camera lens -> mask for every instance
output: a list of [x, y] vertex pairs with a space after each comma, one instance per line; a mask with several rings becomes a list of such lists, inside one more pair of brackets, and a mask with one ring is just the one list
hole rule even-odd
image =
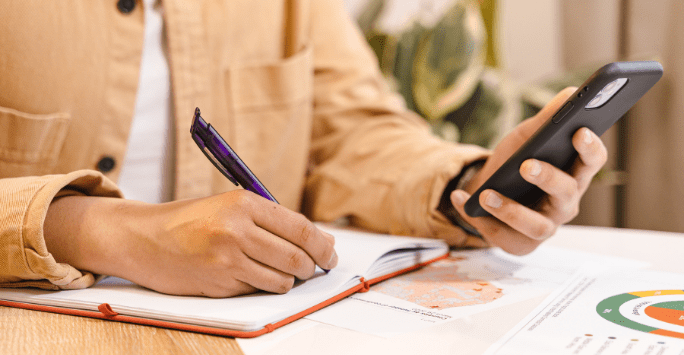
[[617, 81], [612, 81], [604, 87], [601, 91], [602, 93], [609, 92], [617, 85]]
[[592, 108], [590, 107], [595, 107], [600, 103], [602, 98], [602, 94], [600, 93], [599, 93], [588, 103], [587, 107]]

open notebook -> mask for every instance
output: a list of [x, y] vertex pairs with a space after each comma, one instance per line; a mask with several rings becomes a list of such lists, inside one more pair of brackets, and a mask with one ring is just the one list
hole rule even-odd
[[440, 240], [392, 236], [340, 229], [319, 225], [319, 227], [335, 236], [339, 265], [327, 275], [318, 268], [314, 277], [305, 281], [297, 281], [291, 291], [283, 295], [260, 293], [232, 298], [216, 299], [201, 297], [174, 296], [157, 293], [121, 279], [108, 277], [88, 289], [78, 290], [48, 291], [32, 289], [0, 289], [0, 305], [98, 318], [235, 337], [254, 337], [271, 331], [339, 300], [355, 292], [366, 292], [370, 285], [428, 264], [448, 256], [448, 246]]

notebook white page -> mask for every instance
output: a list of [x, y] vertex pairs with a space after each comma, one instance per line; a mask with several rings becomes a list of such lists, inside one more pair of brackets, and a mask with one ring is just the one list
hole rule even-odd
[[[256, 330], [312, 307], [358, 284], [361, 276], [369, 279], [436, 258], [448, 252], [448, 246], [440, 240], [382, 235], [318, 226], [336, 237], [335, 247], [339, 257], [338, 266], [326, 275], [320, 268], [312, 278], [304, 282], [298, 281], [289, 293], [282, 295], [264, 293], [221, 299], [214, 299], [203, 297], [173, 296], [158, 293], [117, 278], [107, 278], [90, 288], [81, 290], [49, 291], [30, 289], [0, 289], [0, 299], [11, 301], [96, 311], [99, 304], [108, 303], [114, 311], [122, 315], [244, 331]], [[419, 248], [421, 252], [410, 251], [402, 258], [391, 250]], [[390, 262], [375, 263], [389, 252]]]

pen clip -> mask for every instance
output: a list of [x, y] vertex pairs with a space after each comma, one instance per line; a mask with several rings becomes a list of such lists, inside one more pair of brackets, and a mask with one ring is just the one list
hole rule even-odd
[[196, 107], [190, 131], [193, 139], [203, 153], [220, 172], [236, 186], [241, 186], [245, 189], [257, 194], [271, 201], [278, 203], [276, 199], [265, 187], [224, 140], [216, 130], [201, 117], [199, 108]]
[[230, 181], [236, 186], [240, 186], [239, 185], [235, 178], [228, 172], [224, 166], [216, 157], [213, 152], [209, 149], [207, 140], [211, 138], [206, 133], [210, 131], [211, 125], [206, 123], [200, 116], [200, 110], [197, 106], [194, 113], [192, 126], [190, 131], [193, 139], [203, 153], [218, 170]]
[[217, 159], [212, 152], [208, 149], [206, 145], [201, 149], [204, 154], [221, 173], [232, 182], [235, 186], [239, 185], [235, 178], [231, 175]]

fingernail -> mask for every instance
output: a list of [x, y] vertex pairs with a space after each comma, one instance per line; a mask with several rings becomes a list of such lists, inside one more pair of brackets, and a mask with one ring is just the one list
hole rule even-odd
[[330, 260], [327, 265], [328, 265], [329, 269], [327, 269], [326, 273], [330, 271], [329, 270], [337, 266], [338, 261], [338, 257], [336, 251], [333, 251], [333, 255], [332, 255]]
[[502, 200], [495, 192], [490, 191], [487, 195], [485, 199], [485, 203], [490, 207], [494, 208], [498, 208], [501, 207], [503, 201]]
[[591, 143], [593, 139], [590, 129], [586, 128], [584, 130], [584, 142], [585, 144], [589, 144]]
[[541, 165], [538, 161], [534, 160], [529, 160], [528, 163], [529, 164], [528, 168], [529, 170], [528, 171], [531, 176], [537, 176], [540, 174], [541, 170]]
[[322, 269], [327, 275], [330, 271], [330, 269]]
[[456, 205], [463, 205], [467, 199], [468, 195], [465, 191], [461, 190], [454, 190], [451, 195], [451, 199], [453, 204]]

